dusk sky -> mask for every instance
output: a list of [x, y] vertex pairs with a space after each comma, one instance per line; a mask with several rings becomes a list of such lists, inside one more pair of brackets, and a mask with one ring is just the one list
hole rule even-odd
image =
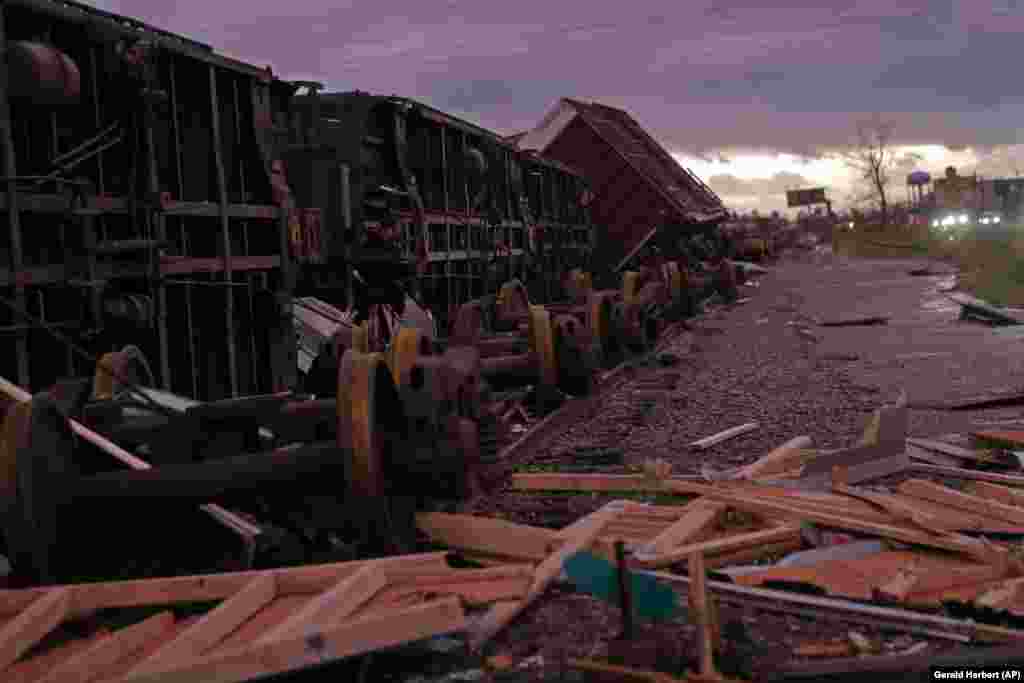
[[[1016, 83], [1016, 54], [1024, 28], [1024, 7], [1020, 1], [790, 0], [776, 3], [751, 0], [622, 2], [454, 0], [442, 1], [249, 0], [242, 2], [186, 0], [93, 0], [93, 4], [208, 43], [223, 53], [273, 69], [279, 77], [322, 81], [331, 90], [360, 90], [411, 97], [505, 134], [531, 128], [564, 95], [625, 108], [684, 164], [704, 179], [735, 209], [783, 209], [785, 189], [826, 185], [839, 206], [851, 191], [849, 172], [829, 154], [854, 139], [857, 123], [878, 114], [894, 124], [897, 143], [926, 157], [918, 166], [937, 176], [947, 164], [988, 176], [1024, 174], [1024, 93]], [[904, 198], [903, 170], [893, 188], [897, 199]]]

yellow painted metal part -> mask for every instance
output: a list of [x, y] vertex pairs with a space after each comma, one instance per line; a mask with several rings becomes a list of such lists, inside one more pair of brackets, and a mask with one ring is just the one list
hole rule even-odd
[[0, 429], [0, 495], [10, 498], [14, 496], [16, 491], [17, 461], [18, 451], [28, 446], [32, 411], [32, 402], [15, 402], [9, 406]]
[[396, 386], [403, 386], [408, 376], [408, 372], [412, 367], [420, 353], [421, 341], [421, 335], [419, 330], [414, 328], [401, 327], [392, 343], [388, 355], [388, 365]]
[[531, 306], [529, 317], [529, 338], [530, 350], [539, 358], [541, 365], [541, 380], [544, 385], [555, 386], [558, 380], [557, 363], [554, 335], [550, 314], [541, 306]]
[[346, 479], [351, 494], [358, 496], [374, 496], [383, 494], [383, 464], [380, 460], [375, 431], [376, 416], [374, 412], [376, 383], [379, 368], [386, 365], [383, 354], [347, 351], [339, 367], [338, 398], [338, 446], [348, 452], [346, 466]]
[[369, 326], [367, 321], [353, 327], [352, 334], [352, 350], [361, 353], [365, 354], [370, 352], [369, 335]]
[[640, 289], [640, 283], [641, 273], [634, 271], [628, 271], [623, 274], [622, 296], [625, 303], [629, 304], [633, 302]]
[[102, 356], [97, 365], [94, 376], [92, 399], [97, 400], [108, 400], [112, 399], [119, 385], [114, 373], [121, 374], [125, 364], [126, 354], [123, 350], [116, 352], [110, 352]]
[[588, 321], [594, 337], [601, 349], [606, 349], [610, 333], [610, 303], [608, 295], [604, 293], [592, 292], [590, 296], [589, 303], [590, 308]]

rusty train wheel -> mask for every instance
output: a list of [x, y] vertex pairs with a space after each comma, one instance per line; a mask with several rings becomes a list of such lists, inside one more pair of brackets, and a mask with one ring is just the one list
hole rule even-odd
[[383, 496], [386, 491], [386, 468], [390, 458], [390, 438], [399, 436], [404, 425], [403, 410], [389, 370], [382, 354], [373, 353], [369, 354], [347, 351], [339, 365], [338, 388], [338, 445], [346, 454], [346, 484], [355, 501], [368, 496]]
[[540, 376], [542, 384], [549, 387], [556, 386], [558, 381], [558, 369], [554, 333], [550, 315], [542, 306], [530, 306], [529, 331], [530, 350], [537, 356], [540, 363]]

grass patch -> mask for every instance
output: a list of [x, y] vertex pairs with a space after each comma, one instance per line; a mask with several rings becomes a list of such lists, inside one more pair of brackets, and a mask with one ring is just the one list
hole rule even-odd
[[928, 257], [944, 260], [957, 266], [961, 269], [960, 282], [961, 290], [995, 305], [1012, 306], [1024, 306], [1024, 225], [1002, 225], [996, 230], [988, 229], [983, 233], [968, 231], [951, 239], [936, 234], [926, 227], [897, 226], [881, 231], [842, 231], [835, 234], [833, 244], [834, 253], [857, 258], [897, 258]]

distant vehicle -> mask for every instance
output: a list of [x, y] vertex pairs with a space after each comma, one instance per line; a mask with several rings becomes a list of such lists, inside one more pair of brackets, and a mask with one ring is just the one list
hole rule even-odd
[[996, 225], [1002, 223], [1002, 217], [1000, 213], [995, 211], [986, 211], [979, 216], [978, 223], [982, 225]]

